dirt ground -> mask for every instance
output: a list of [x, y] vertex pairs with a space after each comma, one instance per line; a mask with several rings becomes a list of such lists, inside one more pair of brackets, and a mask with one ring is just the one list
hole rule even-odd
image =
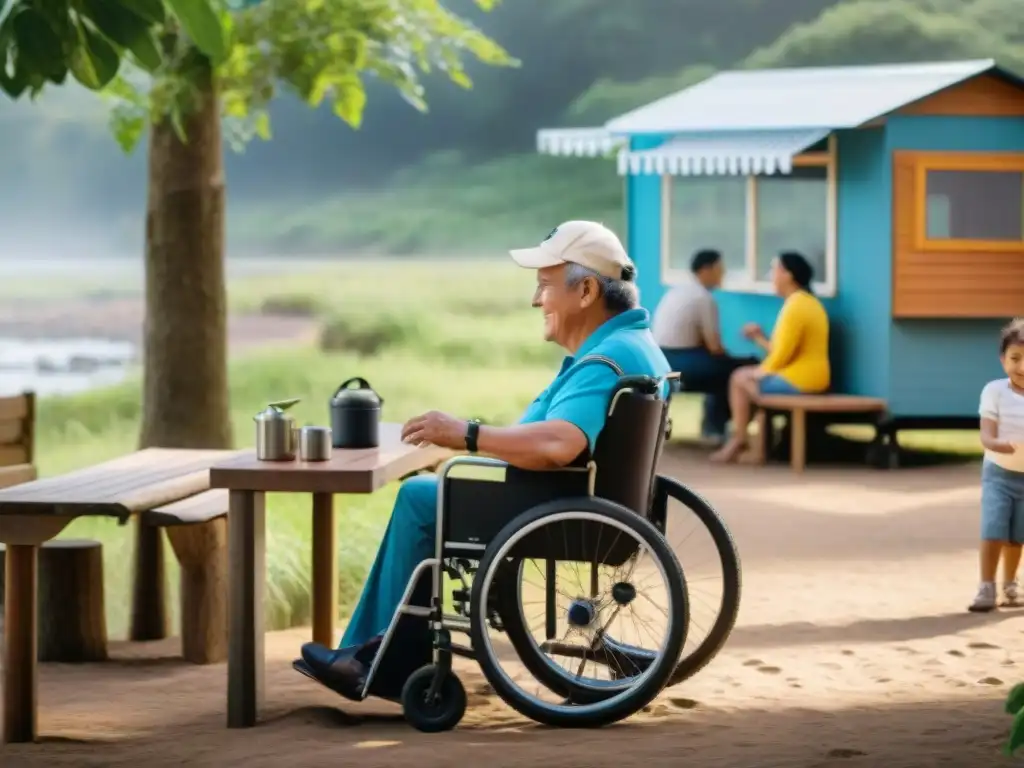
[[404, 725], [397, 707], [381, 703], [349, 704], [291, 671], [290, 662], [309, 630], [274, 633], [267, 637], [266, 705], [260, 725], [252, 730], [225, 729], [225, 664], [197, 668], [177, 660], [174, 640], [148, 645], [115, 644], [113, 662], [81, 666], [43, 665], [40, 674], [41, 744], [0, 747], [0, 766], [302, 766], [558, 766], [564, 768], [691, 765], [700, 768], [820, 768], [836, 766], [983, 768], [1014, 764], [999, 753], [1010, 723], [1001, 706], [1010, 686], [1024, 678], [1024, 610], [971, 616], [964, 609], [974, 590], [978, 466], [890, 471], [812, 469], [799, 479], [784, 468], [710, 467], [702, 460], [676, 451], [666, 459], [664, 470], [692, 485], [720, 509], [734, 532], [744, 564], [744, 593], [738, 625], [721, 655], [694, 679], [667, 691], [644, 713], [601, 731], [561, 731], [532, 725], [485, 691], [478, 671], [464, 663], [461, 674], [472, 699], [465, 721], [455, 732], [428, 737]]

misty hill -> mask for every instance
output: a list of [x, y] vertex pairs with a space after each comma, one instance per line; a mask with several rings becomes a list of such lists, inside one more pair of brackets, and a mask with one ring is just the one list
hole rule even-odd
[[[479, 13], [470, 0], [450, 0], [449, 6], [463, 12], [522, 62], [517, 69], [470, 68], [476, 86], [469, 92], [436, 78], [428, 80], [429, 114], [418, 113], [385, 87], [371, 84], [363, 129], [353, 132], [326, 109], [314, 111], [287, 95], [272, 107], [274, 139], [228, 156], [230, 239], [238, 248], [325, 253], [347, 247], [374, 251], [473, 250], [506, 235], [540, 231], [562, 215], [616, 217], [621, 208], [621, 182], [605, 162], [536, 157], [533, 152], [535, 129], [544, 126], [592, 124], [699, 80], [718, 68], [861, 63], [989, 57], [1024, 73], [1024, 19], [1017, 0], [635, 0], [504, 0], [492, 14]], [[105, 103], [92, 94], [70, 88], [46, 94], [38, 103], [5, 103], [0, 111], [2, 190], [0, 194], [0, 243], [5, 253], [121, 251], [136, 254], [141, 235], [145, 148], [125, 158], [107, 133]]]

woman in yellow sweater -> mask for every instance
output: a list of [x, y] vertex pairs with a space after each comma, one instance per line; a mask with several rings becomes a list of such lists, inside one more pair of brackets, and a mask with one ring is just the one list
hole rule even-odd
[[814, 270], [803, 256], [794, 252], [783, 252], [772, 264], [772, 281], [776, 292], [785, 299], [770, 340], [756, 323], [748, 323], [742, 332], [766, 351], [767, 355], [760, 365], [739, 368], [732, 374], [729, 384], [729, 401], [733, 417], [734, 434], [723, 447], [712, 455], [712, 460], [722, 462], [734, 461], [746, 447], [752, 407], [759, 394], [808, 394], [826, 391], [830, 384], [830, 367], [828, 353], [829, 321], [825, 309], [809, 288]]

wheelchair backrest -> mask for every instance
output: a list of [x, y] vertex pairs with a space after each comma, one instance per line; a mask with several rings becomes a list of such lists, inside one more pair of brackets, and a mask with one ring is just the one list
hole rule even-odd
[[653, 483], [664, 440], [668, 403], [661, 395], [662, 381], [651, 376], [622, 376], [612, 397], [606, 423], [598, 437], [593, 456], [596, 466], [595, 495], [622, 505], [648, 518], [653, 490]]

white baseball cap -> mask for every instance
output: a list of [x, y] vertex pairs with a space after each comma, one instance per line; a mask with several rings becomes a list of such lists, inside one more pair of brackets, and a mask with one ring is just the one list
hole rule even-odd
[[510, 255], [522, 268], [539, 269], [567, 263], [573, 263], [588, 268], [605, 277], [617, 280], [631, 280], [636, 274], [635, 268], [617, 235], [602, 224], [590, 221], [574, 220], [559, 225], [535, 248], [511, 250]]

